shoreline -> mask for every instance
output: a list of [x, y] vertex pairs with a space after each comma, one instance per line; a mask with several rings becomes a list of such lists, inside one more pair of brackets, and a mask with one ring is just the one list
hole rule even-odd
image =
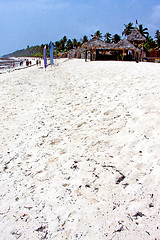
[[[0, 62], [0, 74], [6, 73], [9, 72], [14, 72], [12, 71], [23, 69], [36, 65], [36, 59], [31, 57], [26, 58], [24, 57], [19, 57], [15, 58], [11, 57], [12, 58], [5, 58], [4, 57], [4, 62], [2, 57], [1, 60], [2, 58], [2, 62]], [[32, 62], [31, 65], [26, 66], [26, 61], [27, 59]], [[22, 66], [21, 66], [20, 62], [23, 62]]]
[[[11, 68], [11, 66], [4, 68], [0, 68], [0, 74], [12, 72], [16, 70], [19, 70], [34, 66], [36, 65], [36, 60], [40, 58], [39, 57], [35, 58], [37, 57], [27, 57], [29, 58], [23, 57], [19, 57], [15, 58], [11, 57], [12, 58], [8, 58], [9, 62], [13, 63], [12, 64], [12, 66], [14, 62], [19, 63], [19, 65], [21, 61], [25, 62], [27, 58], [28, 60], [32, 61], [32, 64], [28, 66], [25, 63], [25, 67], [24, 65], [20, 66], [13, 67], [13, 66]], [[74, 57], [73, 59], [67, 58], [61, 58], [59, 59], [54, 59], [54, 61], [55, 61], [59, 60], [58, 61], [66, 59], [66, 61], [69, 60], [76, 60]], [[102, 60], [97, 60], [99, 61], [92, 61], [95, 62], [117, 62], [114, 60], [110, 60], [106, 61]], [[148, 64], [146, 63], [152, 64], [150, 63], [155, 64], [160, 62], [149, 62], [143, 61], [145, 62], [140, 62], [138, 63]], [[129, 63], [133, 63], [136, 61], [116, 61], [118, 62]], [[41, 59], [42, 63], [43, 68], [44, 66], [43, 67], [44, 63], [43, 65], [43, 59]], [[47, 61], [47, 62], [51, 62], [50, 61], [49, 57]], [[6, 60], [8, 59], [5, 58], [0, 58]], [[82, 58], [81, 61], [86, 61], [83, 59]], [[87, 62], [90, 62], [90, 60], [87, 60]], [[46, 66], [50, 66], [50, 63], [49, 64]], [[5, 66], [5, 64], [1, 65], [4, 66]], [[76, 59], [79, 60], [81, 60], [80, 59]]]
[[0, 186], [1, 190], [0, 233], [1, 239], [20, 239], [25, 240], [29, 238], [34, 240], [41, 239], [99, 239], [104, 240], [114, 239], [147, 240], [158, 239], [160, 234], [159, 223], [160, 219], [159, 206], [160, 192], [159, 188], [160, 154], [159, 138], [160, 134], [160, 113], [159, 100], [160, 94], [159, 83], [160, 70], [158, 64], [128, 62], [102, 61], [87, 62], [77, 59], [56, 59], [54, 68], [49, 67], [45, 70], [35, 66], [31, 68], [0, 75], [1, 101], [0, 139], [1, 151], [0, 155], [1, 167], [1, 177]]

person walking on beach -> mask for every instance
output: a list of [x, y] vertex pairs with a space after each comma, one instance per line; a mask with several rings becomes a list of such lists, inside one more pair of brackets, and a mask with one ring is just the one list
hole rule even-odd
[[30, 65], [29, 64], [28, 58], [26, 61], [26, 66]]

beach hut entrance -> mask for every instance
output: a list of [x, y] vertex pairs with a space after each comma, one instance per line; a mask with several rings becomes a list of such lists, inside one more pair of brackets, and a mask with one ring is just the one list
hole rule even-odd
[[117, 59], [115, 60], [124, 61], [131, 61], [135, 60], [136, 57], [134, 51], [130, 50], [126, 50], [122, 49], [124, 50], [117, 50]]
[[117, 55], [115, 51], [111, 50], [103, 49], [96, 49], [96, 60], [116, 60], [117, 56], [115, 55]]

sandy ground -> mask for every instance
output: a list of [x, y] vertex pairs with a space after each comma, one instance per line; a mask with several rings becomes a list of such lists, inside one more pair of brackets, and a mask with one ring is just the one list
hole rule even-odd
[[64, 240], [76, 240], [80, 239], [87, 240], [143, 240], [160, 240], [160, 234], [160, 100], [160, 64], [150, 63], [118, 62], [84, 62], [84, 60], [71, 60], [64, 59], [57, 60], [54, 67], [49, 66], [46, 71], [42, 68], [36, 66], [26, 69], [0, 75], [0, 160], [1, 166], [0, 171], [1, 175], [0, 182], [0, 240], [6, 240], [19, 239], [24, 240], [45, 239]]

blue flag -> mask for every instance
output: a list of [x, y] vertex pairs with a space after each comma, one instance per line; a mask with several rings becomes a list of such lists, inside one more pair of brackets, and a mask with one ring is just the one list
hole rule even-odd
[[54, 43], [50, 42], [50, 62], [52, 67], [54, 63], [53, 62], [53, 44]]
[[46, 44], [43, 51], [44, 65], [46, 69], [47, 66], [47, 62], [46, 49]]

